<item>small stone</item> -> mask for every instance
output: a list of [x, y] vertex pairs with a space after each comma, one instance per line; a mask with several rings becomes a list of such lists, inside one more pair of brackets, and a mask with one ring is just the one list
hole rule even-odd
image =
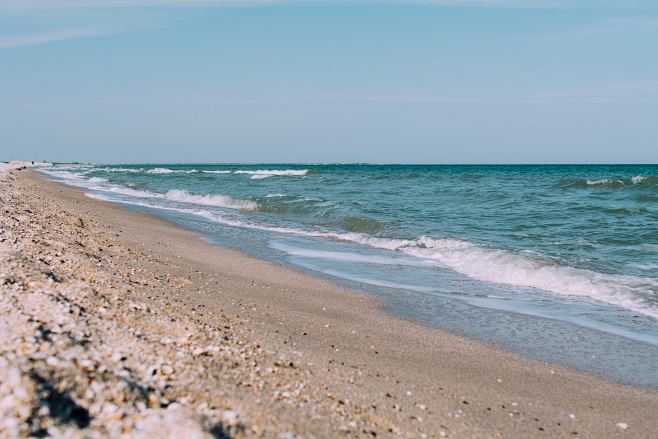
[[229, 411], [224, 411], [222, 415], [222, 418], [225, 423], [229, 425], [233, 425], [237, 423], [238, 414], [237, 412], [232, 410], [227, 410]]
[[624, 422], [618, 422], [616, 425], [619, 429], [624, 430], [626, 430], [628, 428], [628, 424]]

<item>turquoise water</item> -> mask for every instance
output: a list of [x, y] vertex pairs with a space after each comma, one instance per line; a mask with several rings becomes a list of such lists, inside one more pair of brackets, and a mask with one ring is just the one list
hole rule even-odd
[[357, 165], [285, 165], [154, 165], [57, 167], [43, 170], [53, 178], [88, 189], [88, 195], [148, 210], [204, 233], [211, 242], [236, 247], [260, 257], [291, 265], [363, 290], [385, 295], [390, 312], [504, 346], [545, 360], [561, 362], [591, 372], [605, 374], [623, 382], [658, 387], [658, 304], [658, 165], [615, 166], [491, 166]]

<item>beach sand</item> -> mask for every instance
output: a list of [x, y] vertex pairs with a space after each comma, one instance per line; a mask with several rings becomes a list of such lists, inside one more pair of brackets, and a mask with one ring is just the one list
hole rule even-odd
[[505, 352], [495, 347], [383, 314], [377, 298], [348, 290], [318, 278], [203, 242], [200, 236], [159, 219], [87, 197], [80, 190], [52, 182], [30, 169], [6, 171], [0, 186], [2, 212], [0, 228], [0, 437], [21, 437], [37, 433], [125, 437], [311, 437], [592, 438], [658, 438], [658, 392], [628, 387]]

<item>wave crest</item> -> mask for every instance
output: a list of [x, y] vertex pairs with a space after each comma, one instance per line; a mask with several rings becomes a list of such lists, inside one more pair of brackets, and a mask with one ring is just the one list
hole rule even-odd
[[164, 196], [168, 200], [195, 204], [220, 207], [244, 210], [255, 210], [258, 208], [258, 204], [249, 200], [236, 199], [227, 195], [194, 195], [184, 190], [178, 190], [174, 189], [167, 192]]
[[195, 169], [189, 170], [177, 170], [166, 168], [155, 168], [147, 171], [145, 172], [148, 174], [163, 174], [178, 173], [189, 174], [199, 172]]
[[608, 178], [586, 179], [567, 179], [560, 181], [557, 185], [558, 187], [571, 188], [595, 188], [599, 187], [604, 188], [644, 187], [650, 187], [658, 184], [658, 176], [648, 176], [639, 175], [626, 178]]
[[234, 171], [234, 174], [244, 174], [251, 175], [251, 179], [262, 179], [267, 178], [273, 176], [303, 176], [307, 174], [309, 170], [297, 170], [290, 169], [286, 170], [238, 170]]

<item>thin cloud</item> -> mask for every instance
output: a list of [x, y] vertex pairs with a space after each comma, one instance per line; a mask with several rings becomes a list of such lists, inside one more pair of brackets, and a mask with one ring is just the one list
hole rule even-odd
[[593, 24], [585, 28], [569, 32], [564, 36], [571, 37], [582, 37], [605, 34], [636, 32], [649, 31], [658, 30], [658, 17], [635, 17], [633, 18], [621, 17], [606, 20]]
[[108, 8], [133, 7], [194, 7], [275, 5], [279, 4], [308, 5], [357, 4], [386, 4], [429, 5], [459, 7], [506, 8], [540, 9], [617, 8], [640, 8], [656, 6], [653, 0], [336, 0], [332, 1], [326, 0], [55, 0], [5, 0], [0, 5], [0, 10], [58, 9], [67, 8], [93, 8], [97, 7]]
[[69, 29], [59, 31], [22, 35], [0, 36], [0, 49], [13, 48], [18, 47], [38, 45], [61, 41], [85, 37], [99, 36], [108, 34], [109, 32], [91, 29]]
[[[637, 82], [597, 88], [585, 88], [542, 90], [522, 92], [494, 93], [479, 92], [456, 94], [458, 93], [416, 95], [348, 95], [335, 94], [275, 97], [203, 96], [170, 97], [163, 99], [140, 98], [140, 103], [160, 107], [167, 104], [175, 106], [204, 105], [244, 105], [267, 106], [319, 104], [421, 104], [558, 104], [643, 103], [658, 103], [658, 82]], [[96, 98], [93, 103], [102, 106], [115, 106], [132, 105], [132, 101], [113, 98]]]
[[[537, 91], [510, 93], [469, 95], [433, 97], [421, 97], [397, 98], [398, 102], [437, 103], [519, 103], [540, 104], [563, 103], [629, 103], [652, 102], [658, 101], [658, 82], [639, 82], [596, 88], [587, 88]], [[391, 101], [396, 100], [392, 97]]]
[[289, 1], [281, 0], [171, 0], [58, 0], [55, 2], [51, 0], [8, 0], [0, 4], [0, 10], [11, 11], [38, 10], [73, 9], [108, 8], [149, 7], [187, 7], [261, 5], [285, 3], [289, 3]]

